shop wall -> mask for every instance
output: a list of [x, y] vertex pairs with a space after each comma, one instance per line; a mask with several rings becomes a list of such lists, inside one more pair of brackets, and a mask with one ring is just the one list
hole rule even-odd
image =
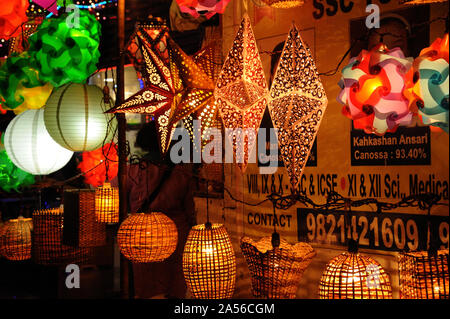
[[[317, 138], [316, 166], [306, 167], [304, 171], [305, 181], [304, 188], [311, 199], [318, 203], [324, 203], [327, 190], [331, 189], [346, 197], [356, 198], [375, 197], [381, 201], [396, 202], [415, 191], [414, 184], [417, 175], [417, 183], [430, 181], [436, 185], [440, 183], [439, 192], [448, 203], [448, 165], [449, 161], [448, 134], [429, 132], [430, 151], [427, 155], [432, 158], [428, 164], [418, 166], [419, 160], [408, 159], [404, 165], [381, 165], [351, 166], [351, 138], [352, 122], [341, 114], [342, 106], [336, 100], [340, 89], [337, 84], [341, 75], [339, 71], [335, 76], [321, 76], [328, 99], [328, 106], [323, 118]], [[236, 1], [231, 1], [223, 17], [223, 49], [224, 57], [228, 53], [244, 12], [249, 14], [260, 51], [271, 51], [274, 45], [283, 41], [293, 21], [299, 28], [304, 41], [309, 45], [314, 55], [319, 72], [324, 72], [335, 68], [340, 59], [349, 47], [351, 42], [350, 25], [351, 20], [366, 17], [366, 1], [335, 1], [346, 6], [348, 12], [344, 12], [340, 5], [334, 15], [328, 15], [327, 10], [332, 14], [334, 9], [326, 3], [334, 1], [320, 1], [306, 0], [302, 7], [286, 10], [255, 7], [252, 1]], [[212, 221], [225, 223], [233, 242], [237, 257], [238, 275], [235, 298], [251, 298], [250, 279], [246, 263], [240, 252], [239, 243], [242, 236], [249, 236], [255, 239], [272, 234], [273, 226], [269, 222], [256, 224], [254, 216], [274, 213], [270, 203], [255, 207], [244, 205], [234, 201], [225, 192], [224, 199], [210, 199], [210, 214]], [[245, 173], [241, 173], [235, 164], [225, 164], [225, 187], [238, 199], [253, 203], [263, 200], [272, 189], [282, 190], [285, 195], [289, 192], [289, 179], [284, 167], [278, 168], [276, 172], [267, 176], [262, 175], [257, 164], [249, 164]], [[344, 245], [336, 245], [311, 243], [318, 253], [305, 273], [297, 293], [297, 298], [317, 298], [319, 280], [327, 262], [346, 249]], [[394, 294], [394, 298], [398, 298], [397, 252], [362, 248], [361, 252], [369, 255], [378, 260], [390, 275]], [[297, 209], [303, 205], [296, 205], [287, 210], [276, 212], [279, 216], [284, 215], [284, 225], [278, 227], [277, 231], [291, 243], [298, 241], [299, 220], [297, 218]], [[372, 2], [379, 5], [382, 15], [403, 8], [396, 0]], [[437, 4], [430, 6], [430, 19], [445, 15], [448, 10], [448, 4]], [[437, 22], [430, 25], [429, 36], [431, 41], [442, 35], [445, 29], [443, 23]], [[369, 178], [379, 174], [381, 193], [369, 194]], [[197, 199], [198, 222], [202, 222], [205, 217], [205, 199]], [[415, 208], [403, 208], [392, 212], [404, 214], [423, 214], [427, 213]], [[270, 54], [261, 54], [267, 78], [270, 73]], [[437, 207], [432, 210], [432, 215], [449, 216], [448, 207]], [[355, 194], [350, 191], [349, 174], [354, 177], [358, 183]], [[324, 13], [319, 17], [318, 2], [324, 6]], [[366, 191], [361, 193], [360, 181], [364, 178]], [[359, 210], [371, 212], [377, 208], [366, 206]], [[322, 175], [322, 189], [317, 187]], [[342, 66], [349, 62], [347, 58]], [[329, 185], [325, 185], [327, 176]], [[312, 15], [316, 11], [316, 18]], [[266, 186], [263, 180], [268, 181]]]

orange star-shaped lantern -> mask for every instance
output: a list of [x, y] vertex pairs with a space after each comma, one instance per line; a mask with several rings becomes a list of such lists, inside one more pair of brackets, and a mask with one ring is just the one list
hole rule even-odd
[[298, 30], [294, 24], [288, 35], [278, 66], [270, 92], [269, 109], [274, 126], [278, 131], [278, 139], [281, 155], [287, 169], [292, 187], [296, 189], [299, 183], [303, 169], [306, 163], [328, 102], [324, 89], [319, 77], [311, 52], [301, 38]]
[[253, 32], [251, 28], [249, 16], [245, 15], [243, 19], [234, 41], [231, 49], [225, 61], [218, 79], [214, 93], [227, 134], [233, 146], [234, 153], [239, 166], [244, 173], [248, 163], [249, 156], [253, 149], [256, 139], [256, 134], [261, 122], [267, 102], [268, 90], [261, 61]]

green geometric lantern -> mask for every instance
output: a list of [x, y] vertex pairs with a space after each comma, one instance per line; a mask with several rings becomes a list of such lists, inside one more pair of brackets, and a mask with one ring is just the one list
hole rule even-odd
[[96, 86], [83, 84], [69, 83], [55, 90], [48, 100], [44, 109], [44, 119], [46, 128], [51, 137], [59, 144], [65, 148], [77, 152], [92, 151], [98, 149], [111, 140], [115, 132], [116, 126], [116, 121], [113, 115], [108, 113], [103, 113], [110, 107], [105, 105], [103, 99], [104, 95], [102, 90]]
[[57, 18], [47, 19], [40, 25], [37, 31], [29, 39], [30, 46], [29, 51], [34, 61], [42, 79], [50, 82], [53, 86], [58, 87], [70, 82], [82, 83], [95, 71], [100, 55], [98, 49], [100, 38], [101, 26], [94, 16], [83, 10], [79, 10], [79, 18], [75, 17], [77, 13], [66, 13]]

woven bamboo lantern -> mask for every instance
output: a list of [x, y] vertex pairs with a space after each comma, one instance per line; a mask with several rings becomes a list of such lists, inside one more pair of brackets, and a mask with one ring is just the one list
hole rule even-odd
[[426, 251], [404, 253], [400, 253], [398, 258], [399, 270], [400, 294], [400, 298], [405, 299], [449, 299], [449, 249], [445, 250], [439, 250], [436, 255], [430, 254]]
[[328, 263], [320, 281], [319, 288], [319, 299], [392, 299], [392, 291], [389, 276], [378, 262], [370, 257], [359, 254], [356, 248], [349, 248], [349, 252], [345, 252], [335, 257]]
[[137, 263], [159, 262], [163, 261], [172, 255], [176, 248], [178, 240], [178, 232], [175, 223], [168, 217], [164, 214], [159, 212], [152, 212], [150, 213], [135, 213], [130, 215], [120, 226], [118, 233], [118, 243], [121, 253], [132, 262]]
[[31, 258], [31, 248], [32, 244], [31, 237], [31, 233], [33, 226], [31, 218], [23, 218], [21, 215], [19, 218], [10, 220], [5, 224], [3, 229], [0, 243], [1, 247], [2, 255], [6, 258], [10, 260], [19, 261], [26, 260]]
[[183, 254], [183, 271], [187, 286], [194, 298], [199, 299], [218, 299], [231, 298], [234, 292], [236, 275], [236, 263], [234, 251], [228, 234], [225, 228], [222, 224], [213, 224], [207, 223], [192, 227], [186, 242]]
[[309, 244], [301, 242], [291, 245], [285, 240], [280, 239], [275, 232], [274, 237], [267, 236], [261, 239], [257, 242], [248, 237], [241, 238], [241, 249], [249, 268], [252, 282], [252, 292], [255, 297], [261, 297], [273, 299], [291, 299], [295, 298], [299, 283], [305, 270], [309, 265], [312, 259], [317, 254]]
[[72, 190], [65, 190], [63, 197], [65, 207], [64, 214], [63, 243], [70, 246], [79, 247], [98, 247], [106, 244], [106, 225], [97, 221], [96, 219], [95, 206], [95, 191], [87, 189], [76, 189]]
[[95, 194], [95, 212], [97, 221], [104, 223], [119, 223], [119, 195], [118, 188], [112, 187], [110, 183], [106, 183], [101, 187], [97, 187]]
[[297, 7], [301, 6], [304, 4], [304, 0], [260, 0], [263, 2], [267, 5], [274, 8], [280, 8], [285, 9]]
[[46, 209], [33, 212], [33, 233], [32, 237], [33, 241], [32, 252], [33, 260], [37, 263], [43, 265], [66, 265], [71, 263], [80, 264], [85, 264], [91, 262], [94, 252], [93, 248], [78, 248], [67, 246], [62, 244], [63, 222], [63, 208], [55, 208], [53, 209]]
[[1, 244], [5, 233], [6, 227], [5, 227], [7, 222], [3, 223], [3, 222], [0, 217], [0, 257], [2, 257], [4, 256], [3, 252], [3, 248]]
[[45, 125], [49, 133], [54, 140], [64, 148], [77, 152], [93, 151], [99, 148], [104, 144], [109, 142], [113, 136], [115, 129], [115, 121], [112, 115], [104, 113], [107, 107], [103, 101], [104, 95], [102, 90], [96, 86], [83, 84], [70, 83], [53, 91], [45, 106], [44, 117]]

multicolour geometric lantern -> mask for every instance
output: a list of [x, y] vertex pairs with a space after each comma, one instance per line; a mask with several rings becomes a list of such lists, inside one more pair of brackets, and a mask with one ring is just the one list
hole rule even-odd
[[9, 0], [7, 1], [2, 1], [2, 5], [0, 7], [0, 39], [4, 39], [7, 40], [12, 37], [16, 36], [22, 31], [20, 26], [27, 20], [26, 12], [29, 6], [29, 0]]
[[24, 52], [19, 55], [15, 55], [7, 58], [5, 62], [0, 68], [0, 102], [5, 108], [13, 110], [17, 114], [29, 109], [37, 109], [43, 107], [52, 91], [52, 85], [43, 81], [40, 77], [38, 71], [30, 66], [30, 57], [28, 53]]
[[44, 108], [37, 110], [28, 110], [16, 116], [9, 124], [5, 132], [4, 142], [6, 151], [9, 157], [14, 164], [23, 170], [34, 175], [46, 175], [58, 170], [67, 164], [72, 157], [73, 153], [55, 142], [46, 130], [44, 122]]
[[362, 129], [368, 134], [382, 135], [387, 132], [395, 132], [398, 126], [411, 124], [413, 115], [408, 106], [408, 99], [404, 96], [405, 82], [405, 75], [411, 66], [411, 58], [406, 58], [400, 48], [388, 49], [384, 44], [379, 44], [370, 51], [363, 50], [358, 57], [351, 58], [349, 63], [342, 71], [342, 78], [339, 83], [342, 90], [336, 100], [345, 105], [342, 111], [345, 116], [353, 120], [353, 124], [356, 129]]
[[213, 224], [207, 223], [192, 227], [188, 236], [183, 253], [183, 273], [189, 290], [194, 298], [199, 299], [218, 299], [231, 298], [234, 292], [236, 276], [236, 261], [234, 251], [228, 234], [223, 224]]
[[83, 10], [79, 10], [79, 17], [75, 18], [70, 15], [73, 13], [63, 14], [59, 18], [47, 19], [40, 25], [37, 31], [29, 38], [30, 46], [29, 51], [34, 61], [35, 67], [39, 70], [40, 76], [43, 80], [50, 82], [53, 86], [58, 87], [70, 82], [82, 83], [95, 71], [100, 55], [98, 48], [100, 40], [101, 26], [94, 16]]
[[295, 190], [298, 185], [316, 136], [328, 102], [325, 91], [321, 82], [311, 53], [308, 47], [301, 38], [298, 30], [294, 24], [288, 35], [273, 81], [270, 92], [269, 110], [274, 126], [278, 130], [277, 134], [282, 158], [290, 178], [290, 183]]
[[250, 155], [254, 147], [256, 140], [257, 131], [260, 125], [267, 102], [268, 94], [267, 84], [264, 76], [264, 72], [257, 46], [248, 15], [245, 15], [242, 21], [232, 46], [224, 63], [215, 88], [214, 94], [224, 124], [225, 130], [229, 129], [226, 134], [231, 142], [237, 162], [242, 172], [246, 169]]
[[448, 32], [442, 39], [438, 38], [428, 47], [422, 50], [419, 57], [414, 60], [413, 67], [407, 74], [407, 86], [404, 93], [408, 97], [411, 108], [419, 114], [424, 124], [433, 126], [449, 132], [449, 36]]
[[82, 161], [78, 164], [78, 168], [83, 174], [85, 183], [93, 186], [98, 187], [104, 184], [105, 180], [111, 180], [117, 176], [118, 170], [118, 159], [117, 148], [115, 144], [111, 142], [96, 150], [82, 153]]
[[21, 28], [21, 32], [16, 37], [9, 39], [9, 44], [8, 55], [10, 56], [14, 53], [21, 53], [27, 50], [29, 45], [28, 40], [29, 36], [35, 32], [40, 24], [43, 22], [44, 18], [43, 16], [37, 16], [32, 18], [23, 24]]
[[205, 16], [208, 20], [217, 13], [223, 14], [227, 5], [231, 0], [176, 0], [180, 8], [181, 12], [191, 14], [194, 18], [198, 18], [201, 16]]
[[270, 6], [274, 8], [281, 8], [285, 9], [297, 7], [301, 6], [304, 4], [304, 0], [260, 0], [263, 2], [269, 6]]
[[96, 86], [83, 84], [70, 83], [55, 90], [48, 100], [44, 110], [44, 117], [46, 128], [54, 140], [62, 146], [70, 150], [77, 152], [93, 151], [101, 147], [112, 139], [114, 133], [116, 128], [116, 121], [112, 114], [105, 114], [107, 107], [104, 101], [104, 94], [102, 90]]
[[0, 150], [0, 186], [4, 191], [9, 192], [12, 190], [19, 192], [20, 189], [26, 187], [35, 183], [35, 179], [34, 176], [24, 171], [15, 165], [9, 158], [5, 150]]

